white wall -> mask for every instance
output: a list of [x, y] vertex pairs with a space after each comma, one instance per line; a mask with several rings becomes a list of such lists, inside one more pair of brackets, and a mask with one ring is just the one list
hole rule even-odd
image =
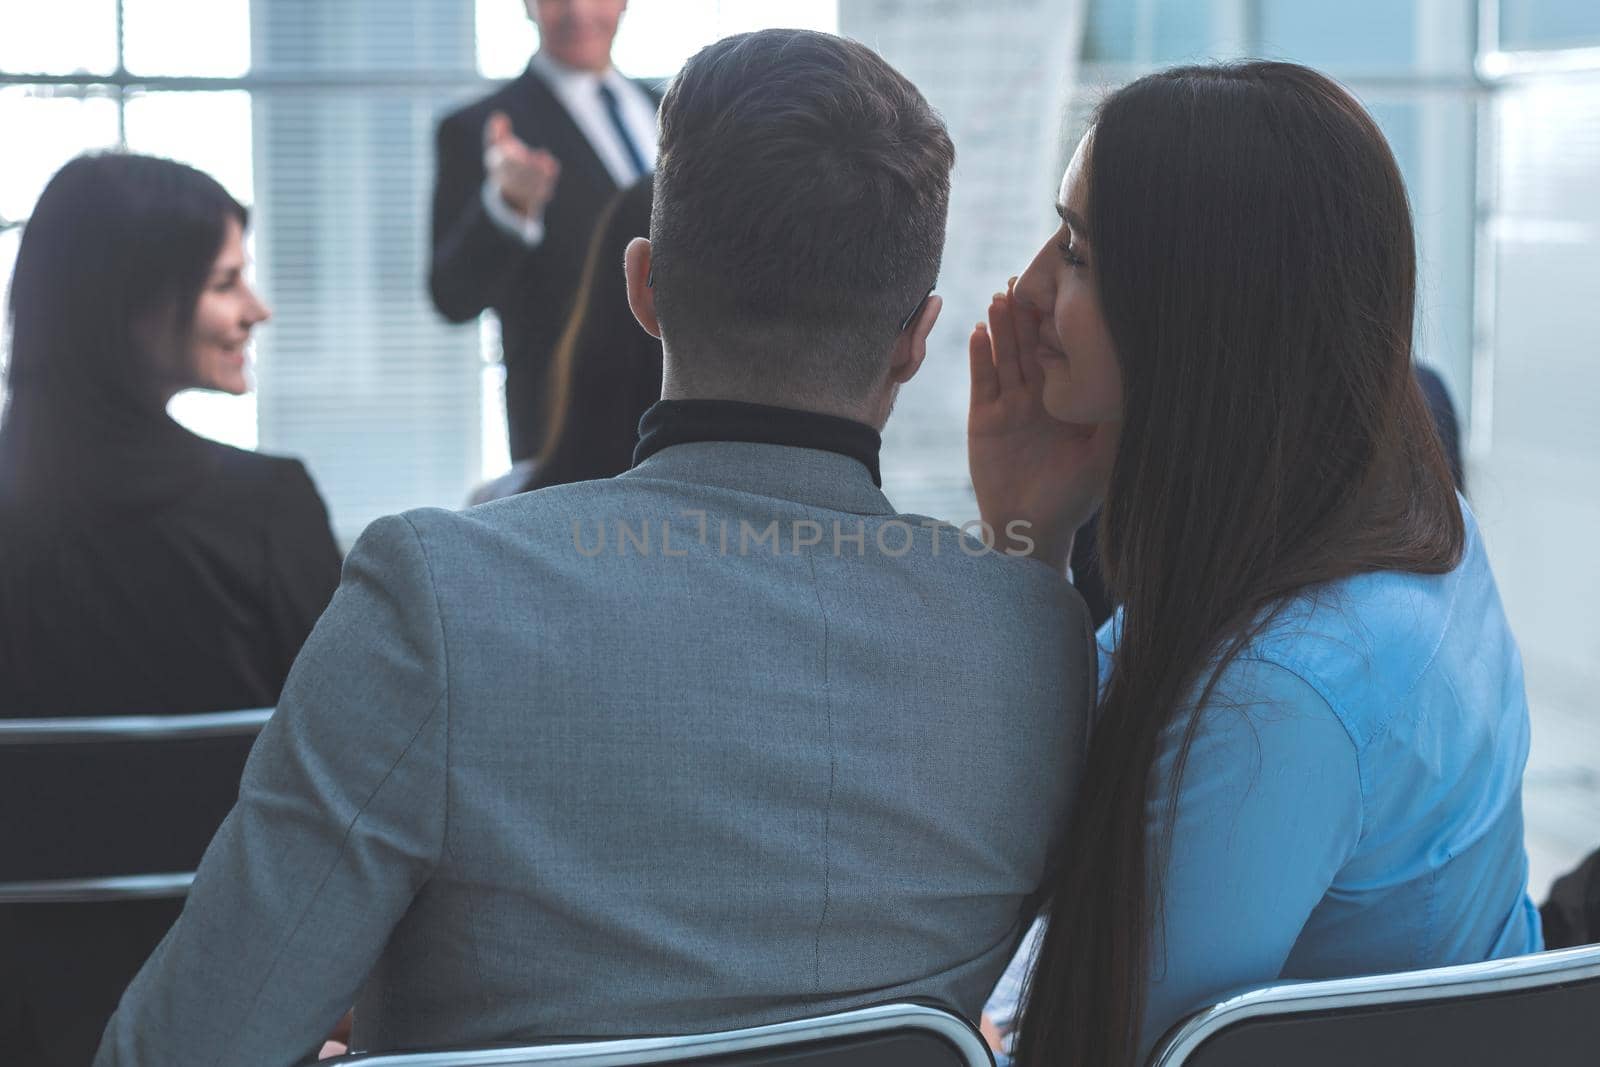
[[1522, 81], [1504, 86], [1495, 96], [1489, 149], [1496, 189], [1483, 230], [1487, 341], [1474, 370], [1475, 416], [1468, 474], [1471, 498], [1481, 520], [1505, 604], [1524, 656], [1535, 730], [1525, 795], [1535, 891], [1600, 843], [1600, 482], [1600, 134], [1600, 76], [1599, 72]]

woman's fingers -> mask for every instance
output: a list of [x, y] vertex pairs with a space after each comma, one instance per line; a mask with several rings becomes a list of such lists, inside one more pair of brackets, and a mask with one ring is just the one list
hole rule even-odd
[[1039, 330], [1038, 314], [1014, 296], [1017, 280], [1014, 276], [1008, 282], [1005, 293], [996, 293], [987, 312], [987, 323], [978, 323], [969, 342], [974, 403], [997, 400], [1006, 394], [1038, 393], [1043, 377], [1036, 358]]
[[1018, 348], [1011, 300], [1005, 294], [996, 294], [988, 310], [989, 332], [991, 336], [995, 367], [1002, 389], [1021, 389], [1024, 383], [1018, 357]]
[[1017, 279], [1011, 278], [1009, 292], [1012, 297], [1012, 302], [1017, 314], [1017, 340], [1020, 350], [1025, 354], [1031, 353], [1036, 349], [1039, 339], [1040, 313], [1016, 297], [1014, 292]]
[[988, 403], [998, 400], [1001, 392], [1000, 380], [994, 364], [992, 345], [987, 328], [982, 322], [975, 326], [969, 340], [969, 358], [972, 387], [971, 399], [973, 404]]
[[1037, 391], [1043, 385], [1043, 373], [1037, 358], [1039, 331], [1039, 316], [1037, 312], [1015, 296], [1015, 288], [1019, 278], [1014, 276], [1009, 280], [1007, 291], [1012, 312], [1014, 334], [1017, 342], [1019, 368], [1024, 382], [1030, 390]]

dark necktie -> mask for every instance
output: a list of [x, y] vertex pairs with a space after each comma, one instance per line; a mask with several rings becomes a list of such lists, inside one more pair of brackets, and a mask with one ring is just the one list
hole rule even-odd
[[606, 83], [601, 82], [598, 87], [598, 92], [614, 130], [634, 168], [633, 176], [637, 178], [647, 172], [649, 168], [630, 134], [621, 114], [619, 103], [614, 92]]

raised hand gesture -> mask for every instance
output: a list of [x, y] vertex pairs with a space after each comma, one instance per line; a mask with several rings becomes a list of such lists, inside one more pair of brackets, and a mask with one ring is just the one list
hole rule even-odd
[[1099, 425], [1072, 424], [1053, 417], [1044, 406], [1044, 376], [1038, 360], [1039, 314], [1015, 298], [1013, 278], [1005, 294], [996, 294], [988, 310], [988, 322], [976, 325], [969, 342], [972, 387], [968, 427], [969, 466], [980, 512], [1000, 540], [1028, 537], [1035, 545], [1032, 556], [1064, 572], [1076, 529], [1091, 516], [1100, 499], [1115, 451], [1116, 434]]
[[513, 133], [510, 119], [502, 112], [496, 111], [489, 116], [484, 129], [485, 148], [484, 163], [487, 175], [507, 204], [524, 217], [533, 218], [540, 216], [554, 194], [561, 170], [560, 162], [547, 150], [531, 148]]

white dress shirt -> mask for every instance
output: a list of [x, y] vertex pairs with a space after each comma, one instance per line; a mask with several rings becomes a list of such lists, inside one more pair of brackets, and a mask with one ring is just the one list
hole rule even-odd
[[[643, 89], [611, 68], [602, 73], [578, 70], [565, 66], [541, 51], [533, 56], [529, 69], [544, 81], [573, 120], [619, 187], [626, 187], [639, 177], [598, 93], [602, 83], [609, 87], [615, 96], [624, 125], [647, 166], [653, 169], [657, 154], [657, 111], [655, 103]], [[531, 248], [542, 243], [544, 232], [543, 213], [525, 217], [504, 201], [490, 178], [485, 180], [482, 197], [487, 214], [503, 230]]]

